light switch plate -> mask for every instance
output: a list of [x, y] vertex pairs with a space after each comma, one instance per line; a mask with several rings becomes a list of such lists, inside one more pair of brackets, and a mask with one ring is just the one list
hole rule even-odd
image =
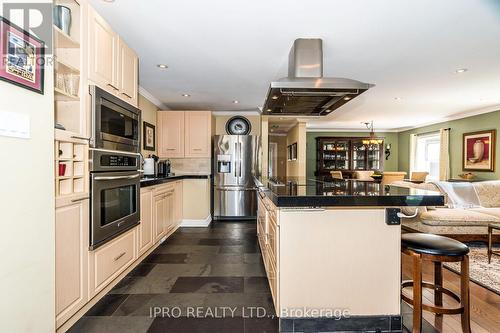
[[14, 137], [21, 138], [30, 138], [30, 119], [29, 115], [24, 114], [15, 112], [0, 111], [0, 136]]

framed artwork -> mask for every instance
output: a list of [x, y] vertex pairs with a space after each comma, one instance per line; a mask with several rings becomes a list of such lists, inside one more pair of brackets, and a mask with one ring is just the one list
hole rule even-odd
[[297, 143], [295, 143], [288, 146], [287, 147], [287, 159], [288, 161], [292, 161], [297, 160]]
[[44, 94], [44, 67], [45, 63], [44, 54], [45, 44], [41, 40], [17, 26], [13, 24], [5, 18], [0, 16], [0, 53], [2, 57], [0, 65], [0, 79], [41, 94]]
[[149, 123], [145, 122], [143, 122], [143, 149], [146, 150], [150, 150], [154, 151], [156, 149], [155, 146], [155, 126]]
[[493, 172], [495, 169], [495, 159], [496, 137], [496, 130], [487, 130], [489, 131], [484, 131], [468, 133], [463, 133], [463, 170], [480, 171], [489, 171]]

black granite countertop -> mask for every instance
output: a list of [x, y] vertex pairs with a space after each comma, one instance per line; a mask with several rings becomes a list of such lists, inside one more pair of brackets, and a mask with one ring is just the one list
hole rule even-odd
[[148, 177], [148, 176], [141, 178], [140, 182], [141, 188], [166, 183], [177, 180], [182, 179], [206, 179], [210, 178], [210, 175], [202, 175], [182, 174], [172, 174], [167, 176], [153, 177]]
[[377, 181], [345, 180], [334, 179], [328, 176], [324, 177], [299, 178], [291, 177], [284, 179], [273, 179], [261, 178], [255, 179], [260, 191], [265, 193], [277, 207], [317, 207], [340, 206], [371, 206], [390, 207], [413, 206], [444, 206], [444, 196], [438, 192], [427, 191], [409, 188], [385, 185]]

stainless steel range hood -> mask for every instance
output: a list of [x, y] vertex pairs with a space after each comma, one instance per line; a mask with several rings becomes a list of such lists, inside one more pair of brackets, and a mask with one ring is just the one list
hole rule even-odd
[[375, 85], [344, 78], [323, 78], [323, 55], [321, 39], [296, 39], [289, 55], [288, 77], [280, 79], [271, 83], [262, 111], [263, 115], [285, 115], [308, 116], [325, 116]]

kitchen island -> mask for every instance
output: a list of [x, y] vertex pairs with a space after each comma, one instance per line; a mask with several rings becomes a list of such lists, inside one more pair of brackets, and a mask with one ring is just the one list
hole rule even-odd
[[259, 190], [257, 231], [258, 238], [277, 315], [280, 317], [281, 330], [285, 332], [293, 326], [296, 331], [312, 329], [327, 331], [401, 331], [400, 292], [400, 277], [401, 263], [400, 242], [401, 230], [399, 213], [400, 207], [439, 206], [444, 205], [444, 197], [438, 193], [385, 185], [372, 181], [338, 180], [328, 177], [311, 179], [297, 178], [280, 180], [257, 179]]

